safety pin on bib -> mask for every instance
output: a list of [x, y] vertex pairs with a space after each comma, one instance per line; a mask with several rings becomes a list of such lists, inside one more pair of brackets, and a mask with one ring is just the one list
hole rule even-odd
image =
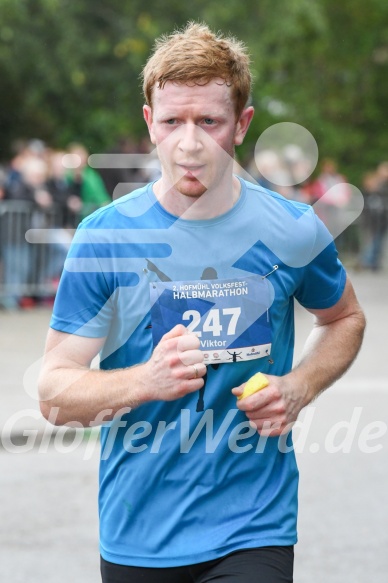
[[262, 279], [265, 279], [266, 278], [277, 270], [279, 267], [278, 265], [274, 265], [272, 270], [268, 273], [267, 274], [262, 276]]

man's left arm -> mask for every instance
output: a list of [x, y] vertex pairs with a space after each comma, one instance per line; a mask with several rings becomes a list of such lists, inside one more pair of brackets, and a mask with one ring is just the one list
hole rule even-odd
[[[344, 291], [339, 301], [333, 306], [327, 309], [309, 310], [315, 317], [314, 326], [305, 344], [300, 362], [290, 373], [281, 377], [267, 375], [270, 384], [264, 389], [238, 402], [237, 407], [246, 413], [248, 418], [257, 428], [260, 434], [273, 436], [288, 432], [297, 418], [301, 410], [345, 373], [356, 357], [362, 342], [365, 325], [365, 317], [357, 299], [351, 282], [347, 279]], [[236, 396], [242, 393], [244, 384], [232, 390]]]

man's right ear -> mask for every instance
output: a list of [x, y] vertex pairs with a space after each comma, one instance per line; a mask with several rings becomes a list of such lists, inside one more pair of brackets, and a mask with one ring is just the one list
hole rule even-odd
[[148, 105], [144, 105], [143, 108], [143, 116], [147, 125], [151, 142], [155, 145], [156, 144], [155, 137], [153, 131], [152, 110], [150, 106]]

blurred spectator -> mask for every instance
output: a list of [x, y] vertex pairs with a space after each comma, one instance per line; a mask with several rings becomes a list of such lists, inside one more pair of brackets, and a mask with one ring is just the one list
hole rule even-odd
[[80, 188], [73, 189], [66, 177], [67, 170], [63, 164], [63, 159], [67, 152], [61, 151], [52, 151], [49, 155], [48, 159], [49, 171], [48, 179], [46, 184], [48, 189], [57, 208], [57, 219], [56, 226], [67, 228], [76, 228], [82, 208], [82, 201], [80, 196], [74, 192]]
[[25, 152], [18, 154], [17, 176], [15, 172], [13, 177], [6, 185], [5, 200], [16, 201], [22, 204], [13, 207], [12, 215], [4, 216], [2, 223], [3, 280], [10, 293], [3, 300], [3, 304], [8, 308], [13, 308], [18, 306], [22, 298], [24, 289], [31, 279], [32, 270], [36, 268], [34, 264], [36, 256], [31, 247], [25, 240], [25, 232], [32, 227], [38, 228], [43, 226], [42, 217], [42, 211], [52, 205], [52, 198], [45, 186], [45, 182], [47, 175], [47, 168], [45, 162], [39, 158]]
[[349, 248], [358, 244], [351, 229], [346, 229], [342, 234], [343, 226], [343, 217], [339, 210], [345, 207], [349, 202], [351, 198], [351, 190], [346, 177], [338, 172], [336, 163], [333, 159], [327, 158], [322, 161], [321, 170], [318, 176], [309, 186], [306, 190], [310, 198], [310, 204], [313, 204], [320, 199], [320, 206], [315, 208], [317, 214], [327, 227], [333, 234], [342, 233], [336, 240], [336, 244], [339, 251], [350, 250]]
[[83, 207], [81, 215], [86, 216], [101, 206], [108, 204], [111, 200], [99, 173], [92, 168], [88, 166], [88, 152], [84, 146], [80, 144], [71, 144], [68, 149], [71, 159], [72, 168], [67, 171], [66, 175], [66, 179], [70, 187], [73, 194], [81, 199]]
[[377, 271], [382, 268], [384, 245], [386, 235], [388, 227], [388, 161], [380, 164], [375, 172], [370, 172], [364, 176], [363, 185], [363, 191], [365, 202], [364, 211], [362, 215], [365, 239], [361, 259], [361, 267]]
[[46, 223], [47, 231], [45, 244], [49, 246], [45, 254], [46, 259], [41, 267], [41, 273], [40, 282], [45, 283], [51, 282], [55, 287], [59, 280], [71, 241], [72, 235], [67, 229], [75, 229], [79, 221], [82, 207], [82, 202], [79, 196], [73, 194], [71, 187], [68, 183], [65, 175], [66, 169], [63, 164], [63, 159], [67, 152], [59, 151], [46, 151], [46, 156], [48, 167], [48, 176], [46, 182], [46, 187], [52, 198], [52, 206], [50, 215], [46, 217]]
[[[324, 195], [325, 195], [326, 204], [334, 205], [338, 207], [345, 206], [349, 199], [350, 195], [348, 188], [346, 188], [347, 182], [347, 178], [338, 172], [336, 162], [329, 158], [327, 158], [322, 161], [320, 174], [318, 176], [315, 181], [313, 181], [310, 187], [310, 193], [313, 203]], [[331, 196], [326, 193], [339, 184], [343, 184], [345, 185], [343, 189], [335, 189]]]
[[13, 158], [10, 161], [5, 184], [6, 188], [12, 188], [15, 183], [21, 181], [21, 175], [20, 168], [24, 159], [27, 155], [27, 143], [22, 140], [16, 140], [12, 145]]
[[5, 197], [5, 188], [7, 177], [7, 175], [5, 171], [1, 166], [0, 169], [0, 201], [4, 199]]
[[[117, 198], [134, 190], [147, 182], [147, 176], [142, 168], [136, 168], [123, 164], [123, 167], [117, 168], [101, 168], [99, 171], [103, 179], [107, 191], [111, 198]], [[107, 153], [113, 155], [118, 154], [119, 156], [129, 154], [141, 154], [147, 152], [142, 150], [142, 143], [138, 144], [129, 138], [121, 138], [115, 147]]]

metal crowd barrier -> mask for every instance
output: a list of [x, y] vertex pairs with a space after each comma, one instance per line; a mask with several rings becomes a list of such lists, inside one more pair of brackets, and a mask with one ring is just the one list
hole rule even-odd
[[[69, 224], [69, 216], [64, 216], [63, 207], [53, 205], [48, 208], [39, 207], [32, 202], [6, 200], [0, 202], [0, 306], [12, 308], [17, 307], [23, 297], [52, 297], [55, 293], [66, 255], [71, 241], [72, 230], [64, 227], [76, 227], [81, 218], [73, 215]], [[30, 243], [26, 241], [26, 232], [30, 229], [42, 229], [41, 234], [47, 230], [46, 242]]]

